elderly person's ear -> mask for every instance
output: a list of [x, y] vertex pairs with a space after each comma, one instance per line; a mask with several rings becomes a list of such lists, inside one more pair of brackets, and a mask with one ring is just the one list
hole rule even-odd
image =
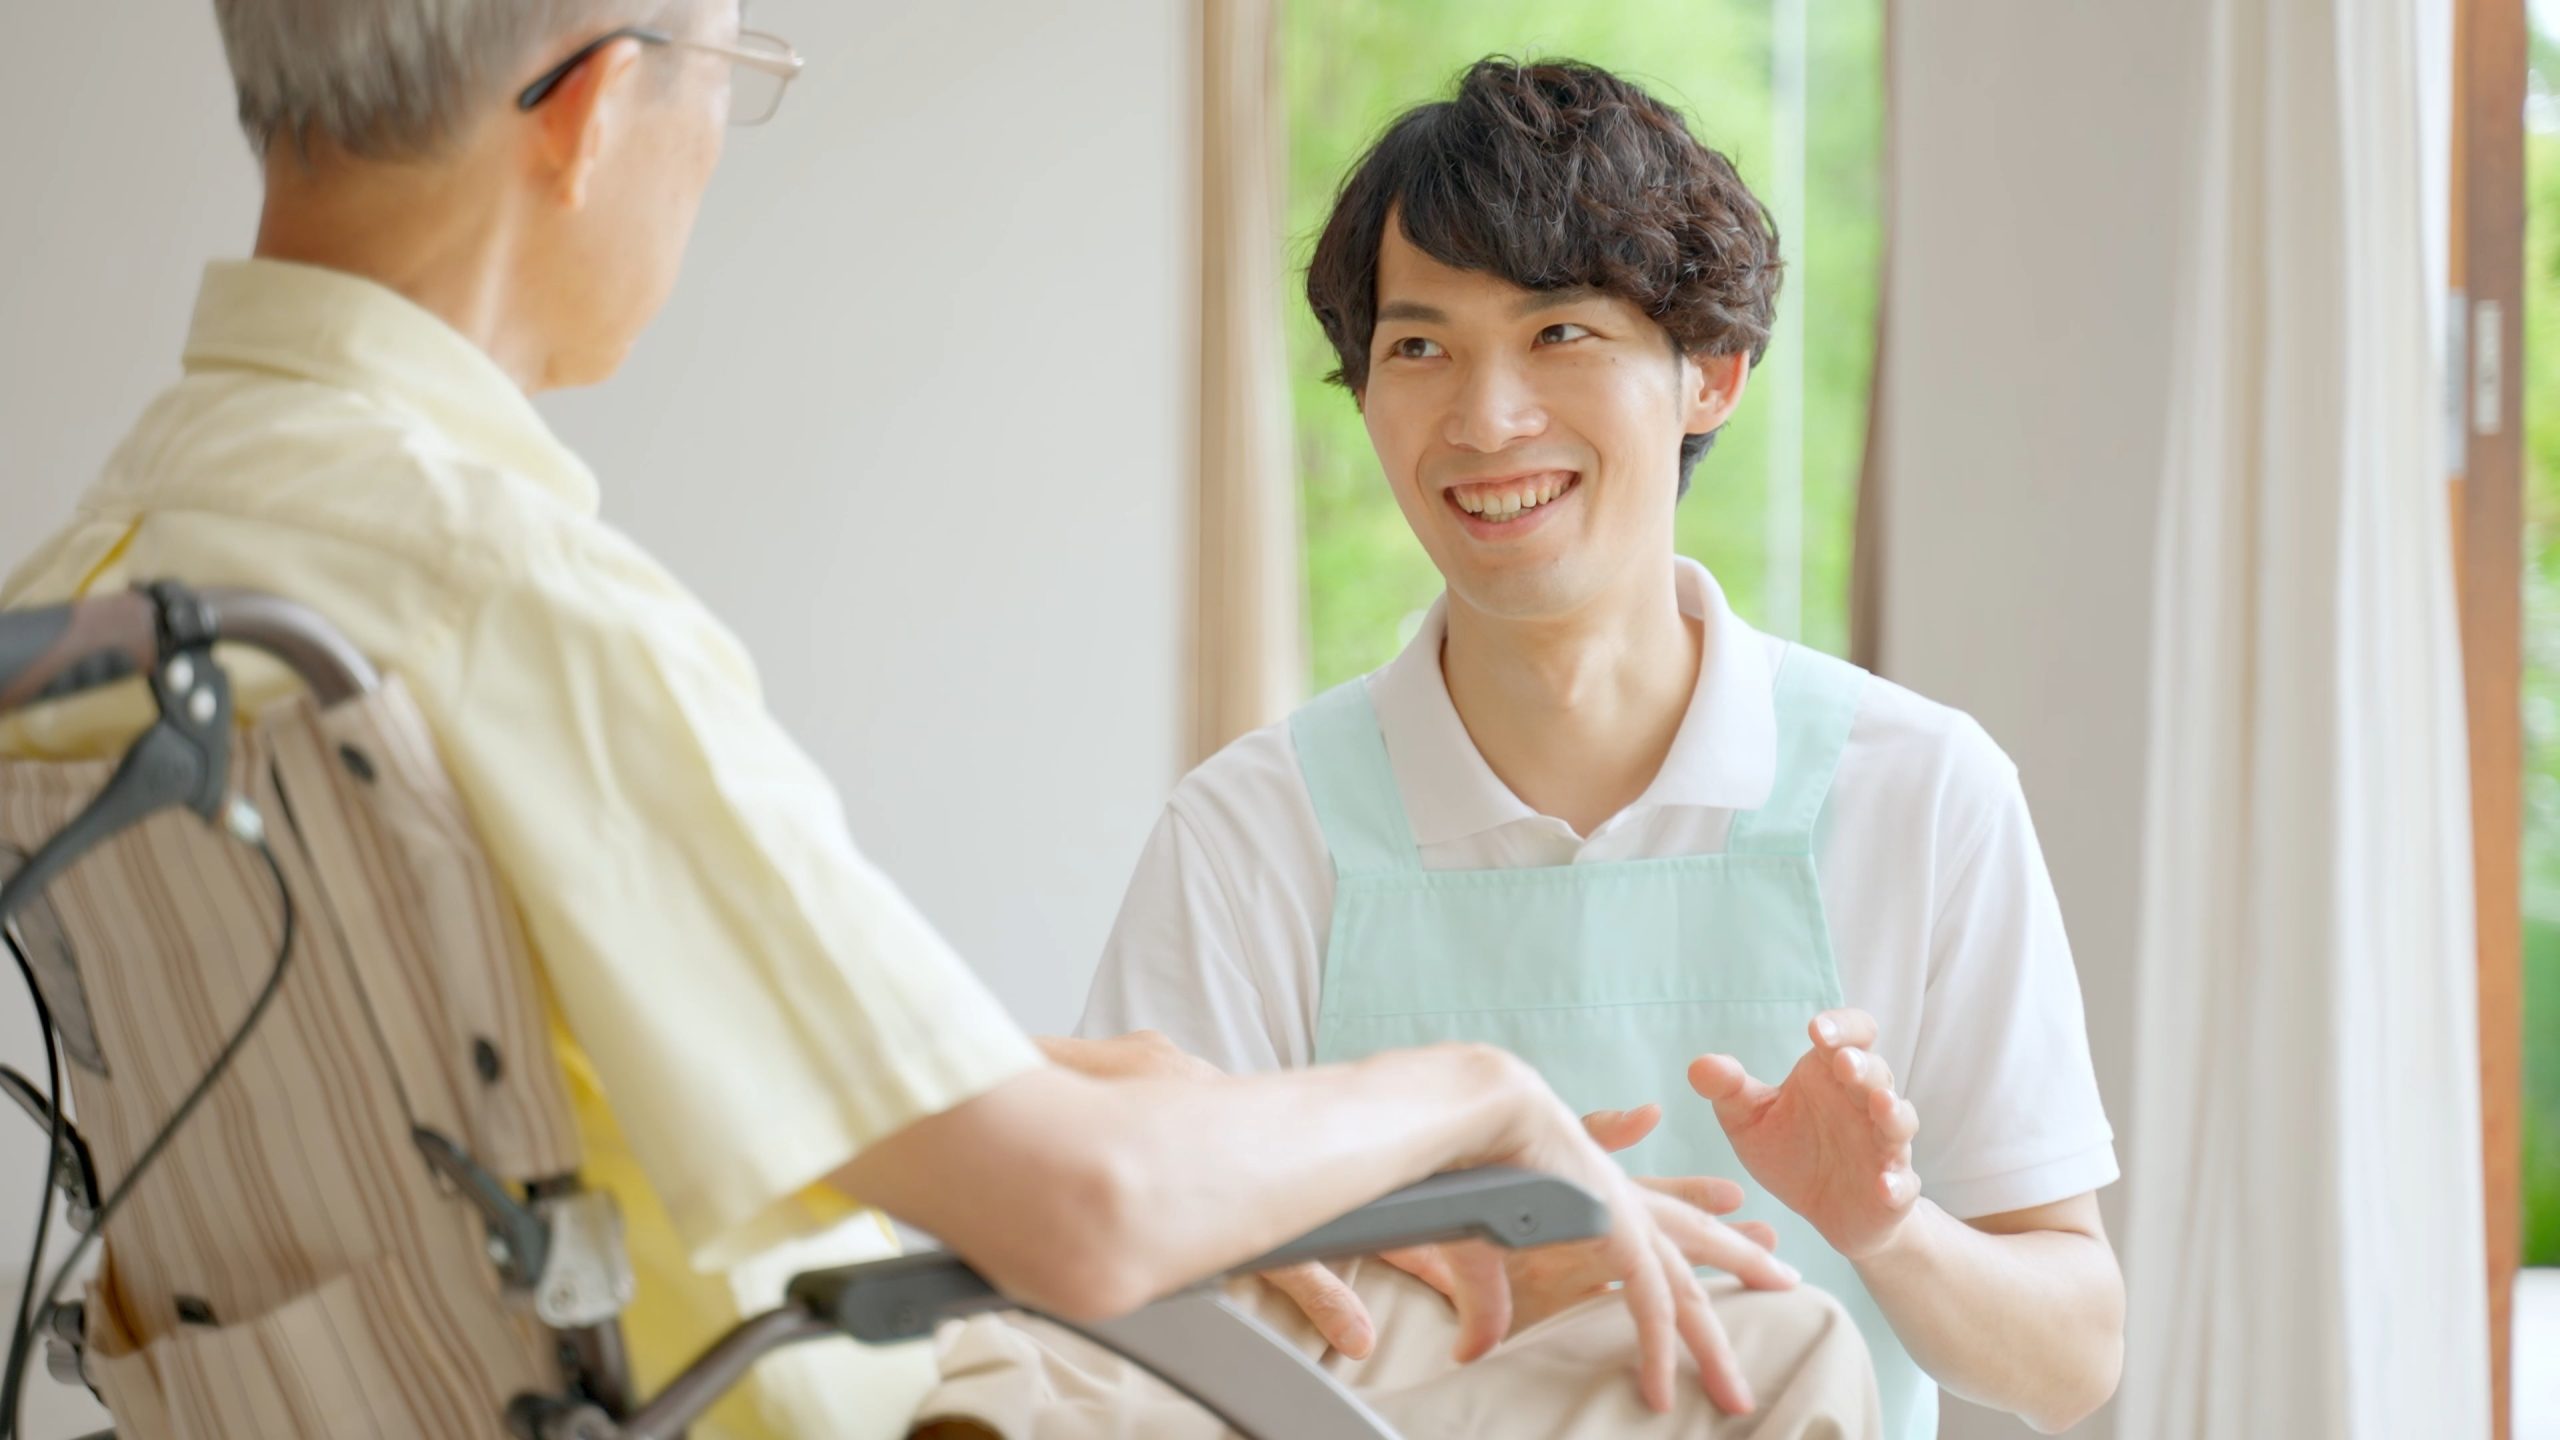
[[538, 130], [533, 160], [543, 181], [554, 188], [559, 202], [574, 209], [587, 202], [589, 186], [605, 148], [623, 121], [634, 92], [632, 82], [644, 51], [638, 39], [621, 38], [599, 47], [568, 73], [527, 117]]

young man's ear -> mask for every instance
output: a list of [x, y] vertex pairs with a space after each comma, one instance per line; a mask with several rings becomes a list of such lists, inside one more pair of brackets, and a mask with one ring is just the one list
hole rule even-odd
[[528, 160], [539, 182], [567, 209], [584, 206], [593, 174], [609, 141], [625, 120], [635, 92], [633, 80], [644, 49], [639, 41], [624, 37], [602, 47], [572, 70], [528, 117], [537, 130]]
[[1722, 426], [1740, 402], [1747, 385], [1750, 365], [1747, 353], [1722, 354], [1685, 354], [1681, 357], [1683, 397], [1685, 407], [1684, 434], [1705, 434]]

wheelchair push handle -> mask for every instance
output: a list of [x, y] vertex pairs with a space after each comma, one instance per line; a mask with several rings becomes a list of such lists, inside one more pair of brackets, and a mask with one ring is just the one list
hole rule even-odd
[[0, 613], [0, 714], [94, 689], [146, 671], [155, 663], [158, 649], [156, 618], [151, 598], [139, 592], [125, 592], [43, 609]]
[[194, 591], [165, 585], [99, 595], [65, 605], [0, 613], [0, 714], [75, 695], [148, 672], [186, 643], [219, 640], [261, 651], [289, 667], [324, 707], [371, 692], [381, 683], [377, 672], [354, 646], [312, 611], [291, 602], [251, 591], [221, 588]]

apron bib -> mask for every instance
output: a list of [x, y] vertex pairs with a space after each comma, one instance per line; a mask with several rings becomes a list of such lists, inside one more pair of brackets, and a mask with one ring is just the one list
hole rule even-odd
[[1813, 857], [1815, 830], [1867, 676], [1851, 665], [1799, 646], [1789, 648], [1774, 686], [1779, 749], [1774, 789], [1765, 807], [1735, 815], [1725, 854], [1520, 869], [1425, 871], [1365, 685], [1357, 680], [1319, 697], [1291, 718], [1292, 738], [1338, 877], [1315, 1042], [1318, 1063], [1352, 1060], [1389, 1049], [1460, 1040], [1498, 1045], [1529, 1061], [1577, 1113], [1662, 1102], [1665, 1117], [1652, 1135], [1620, 1156], [1635, 1175], [1712, 1175], [1741, 1182], [1749, 1199], [1734, 1219], [1762, 1219], [1780, 1233], [1780, 1253], [1854, 1316], [1874, 1357], [1887, 1436], [1925, 1440], [1937, 1433], [1937, 1388], [1905, 1352], [1849, 1262], [1755, 1183], [1733, 1153], [1710, 1106], [1687, 1087], [1686, 1065], [1702, 1052], [1733, 1054], [1760, 1080], [1777, 1084], [1810, 1047], [1806, 1029], [1815, 1014], [1842, 1004]]

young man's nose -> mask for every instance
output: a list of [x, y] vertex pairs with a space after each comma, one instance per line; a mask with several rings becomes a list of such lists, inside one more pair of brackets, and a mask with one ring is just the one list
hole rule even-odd
[[1542, 405], [1524, 376], [1510, 366], [1482, 365], [1469, 368], [1462, 376], [1444, 423], [1444, 439], [1457, 448], [1490, 453], [1544, 432], [1547, 421]]

